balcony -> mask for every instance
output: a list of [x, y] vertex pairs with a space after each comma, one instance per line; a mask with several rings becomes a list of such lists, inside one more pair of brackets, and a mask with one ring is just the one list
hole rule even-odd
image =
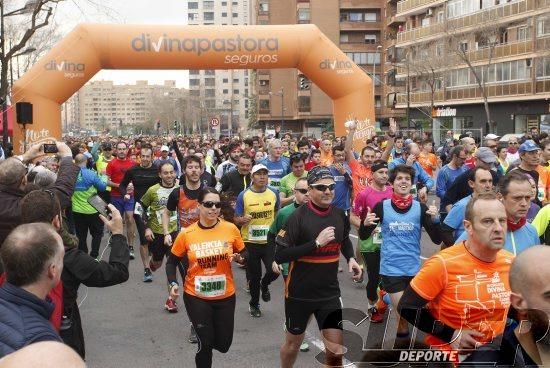
[[405, 0], [397, 2], [397, 13], [400, 15], [407, 15], [402, 13], [409, 13], [427, 7], [432, 7], [441, 4], [445, 3], [446, 0]]
[[374, 22], [359, 22], [345, 21], [341, 21], [340, 24], [340, 30], [343, 31], [360, 31], [379, 30], [383, 27], [380, 21]]
[[392, 15], [392, 16], [387, 17], [387, 26], [397, 26], [406, 22], [406, 18], [403, 16]]
[[[509, 21], [513, 18], [531, 11], [543, 9], [550, 5], [550, 0], [522, 0], [517, 2], [504, 4], [464, 16], [447, 20], [445, 23], [436, 23], [432, 25], [421, 27], [398, 33], [397, 38], [399, 43], [406, 43], [415, 42], [420, 39], [427, 38], [438, 35], [446, 30], [450, 30], [455, 31], [475, 26], [492, 22], [496, 22]], [[401, 15], [398, 9], [398, 14]]]
[[[528, 81], [526, 82], [505, 83], [493, 84], [486, 86], [486, 90], [489, 98], [509, 97], [514, 96], [530, 95], [535, 93], [532, 82]], [[448, 89], [444, 91], [437, 91], [434, 95], [434, 103], [448, 103], [454, 101], [458, 101], [470, 99], [480, 100], [484, 99], [478, 87], [474, 86], [467, 86], [469, 87]], [[418, 105], [430, 105], [431, 92], [412, 92], [410, 95], [410, 103]], [[545, 93], [550, 91], [550, 81], [537, 81], [537, 88], [536, 93]], [[407, 105], [407, 95], [404, 93], [397, 96], [397, 105]]]
[[537, 38], [536, 41], [536, 50], [538, 51], [542, 51], [547, 52], [545, 51], [550, 50], [550, 36], [545, 36], [547, 37]]
[[[493, 54], [492, 58], [495, 59], [514, 56], [520, 55], [533, 52], [533, 44], [530, 40], [528, 41], [522, 41], [511, 43], [503, 44], [495, 46], [493, 50]], [[473, 63], [489, 59], [489, 55], [491, 51], [489, 47], [485, 47], [474, 51], [468, 52], [469, 60]]]

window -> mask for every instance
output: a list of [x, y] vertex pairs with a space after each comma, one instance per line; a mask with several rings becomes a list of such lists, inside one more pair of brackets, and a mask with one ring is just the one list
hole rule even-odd
[[524, 41], [528, 39], [528, 31], [527, 27], [521, 27], [517, 29], [517, 40], [520, 41]]
[[374, 74], [374, 82], [375, 86], [379, 86], [381, 85], [381, 81], [380, 77], [381, 78], [380, 74], [376, 73], [378, 74]]
[[435, 47], [435, 55], [439, 57], [443, 56], [443, 45], [441, 44], [437, 44]]
[[191, 70], [189, 71], [190, 75], [200, 75], [200, 71], [198, 70]]
[[206, 89], [205, 92], [205, 97], [215, 97], [215, 92], [217, 92], [213, 89]]
[[189, 2], [188, 5], [188, 9], [198, 9], [198, 2]]
[[373, 44], [377, 43], [377, 36], [374, 34], [366, 34], [364, 37], [366, 45], [367, 44]]
[[239, 92], [239, 89], [234, 89], [233, 92], [233, 94], [239, 94], [240, 90]]
[[238, 78], [234, 78], [233, 81], [233, 83], [239, 83], [239, 79]]
[[309, 23], [310, 19], [310, 9], [308, 8], [301, 8], [299, 9], [298, 10], [298, 23]]
[[221, 15], [223, 17], [227, 17], [227, 13], [226, 12], [222, 12]]
[[299, 104], [299, 112], [309, 112], [311, 111], [310, 100], [310, 96], [299, 96], [298, 102]]
[[364, 14], [364, 21], [367, 22], [377, 22], [378, 20], [378, 14], [375, 12], [368, 12]]
[[348, 43], [349, 41], [349, 35], [347, 34], [340, 34], [340, 43]]
[[204, 1], [203, 3], [203, 7], [204, 9], [208, 9], [209, 10], [214, 9], [214, 1]]
[[375, 96], [375, 108], [381, 108], [381, 97], [379, 96]]
[[259, 12], [262, 13], [267, 13], [269, 10], [269, 3], [260, 3], [259, 6]]
[[234, 1], [232, 3], [233, 6], [238, 6], [238, 2]]
[[536, 71], [536, 75], [537, 79], [546, 79], [550, 78], [550, 57], [543, 57], [545, 58], [541, 58], [537, 59]]
[[212, 76], [215, 75], [215, 70], [205, 70], [204, 73], [204, 75], [208, 76]]
[[259, 83], [260, 86], [264, 87], [269, 86], [270, 82], [269, 84], [269, 80], [260, 80]]
[[232, 17], [234, 18], [238, 18], [239, 14], [237, 13], [232, 13]]
[[460, 42], [459, 47], [462, 52], [466, 53], [468, 50], [468, 42], [466, 41], [462, 41], [464, 42]]
[[222, 93], [224, 94], [228, 94], [228, 89], [223, 89]]
[[205, 82], [205, 86], [215, 86], [215, 78], [205, 78], [204, 81]]
[[426, 17], [422, 19], [421, 24], [422, 27], [426, 27], [430, 25], [430, 19], [432, 18], [428, 17]]
[[345, 54], [353, 61], [357, 64], [360, 65], [375, 64], [375, 62], [378, 66], [380, 63], [380, 53], [364, 52], [349, 52]]
[[228, 78], [223, 78], [222, 82], [224, 83], [228, 83]]
[[221, 2], [221, 6], [227, 6], [227, 2], [226, 1], [222, 1], [224, 2]]
[[215, 107], [215, 100], [205, 100], [205, 105], [204, 103], [205, 108], [210, 109], [214, 109]]
[[445, 19], [444, 18], [444, 13], [443, 11], [439, 11], [437, 14], [437, 19], [436, 17], [437, 23], [443, 23]]
[[545, 17], [547, 18], [538, 19], [537, 24], [537, 36], [542, 36], [550, 34], [550, 17]]
[[259, 101], [259, 105], [260, 111], [263, 110], [269, 110], [270, 108], [270, 103], [269, 99], [260, 99]]
[[452, 0], [447, 3], [447, 19], [463, 16], [474, 12], [479, 10], [480, 4], [479, 0]]
[[214, 12], [204, 12], [203, 15], [203, 19], [206, 21], [213, 21], [214, 19]]
[[192, 21], [197, 20], [198, 20], [198, 14], [196, 13], [188, 13], [188, 20]]

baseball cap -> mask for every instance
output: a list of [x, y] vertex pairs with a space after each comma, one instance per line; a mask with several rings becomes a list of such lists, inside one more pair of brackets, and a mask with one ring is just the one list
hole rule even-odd
[[329, 178], [334, 180], [334, 176], [333, 176], [328, 168], [320, 166], [315, 166], [315, 167], [311, 169], [308, 173], [307, 178], [308, 185], [314, 184], [315, 183], [320, 180], [324, 179]]
[[490, 133], [491, 134], [487, 134], [484, 138], [486, 140], [495, 140], [500, 138], [500, 136]]
[[269, 171], [267, 167], [265, 165], [261, 164], [258, 164], [254, 165], [251, 171], [251, 173], [252, 175], [261, 170]]
[[527, 140], [522, 144], [520, 145], [519, 149], [519, 153], [528, 152], [539, 150], [540, 150], [540, 147], [532, 140]]
[[168, 146], [164, 145], [161, 147], [161, 151], [168, 151], [168, 152], [170, 151]]
[[497, 161], [497, 159], [494, 153], [490, 148], [486, 147], [479, 147], [475, 153], [475, 157], [486, 163], [493, 163]]

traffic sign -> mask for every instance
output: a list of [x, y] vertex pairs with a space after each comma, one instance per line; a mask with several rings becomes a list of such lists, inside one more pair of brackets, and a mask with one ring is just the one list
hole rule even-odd
[[215, 127], [219, 125], [220, 124], [220, 120], [218, 118], [214, 117], [210, 119], [210, 123], [212, 127]]

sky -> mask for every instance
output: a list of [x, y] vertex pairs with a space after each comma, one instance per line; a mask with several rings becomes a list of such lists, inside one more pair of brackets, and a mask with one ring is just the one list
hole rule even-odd
[[[187, 19], [186, 0], [67, 0], [58, 4], [54, 20], [64, 35], [71, 31], [74, 27], [80, 23], [140, 24], [176, 24], [186, 25]], [[175, 80], [178, 87], [188, 87], [188, 72], [180, 70], [173, 71], [169, 70], [158, 71], [144, 70], [102, 70], [91, 80], [112, 80], [117, 84], [133, 84], [137, 80], [149, 80], [151, 84], [162, 84], [164, 80]]]

